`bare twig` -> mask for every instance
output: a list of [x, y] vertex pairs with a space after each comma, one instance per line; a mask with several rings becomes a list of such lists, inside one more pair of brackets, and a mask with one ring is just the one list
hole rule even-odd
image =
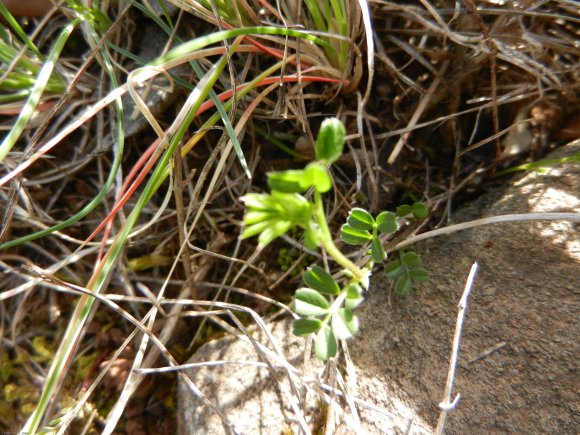
[[534, 213], [512, 214], [488, 217], [445, 227], [426, 232], [415, 236], [410, 237], [387, 250], [387, 253], [397, 250], [429, 238], [452, 233], [458, 231], [484, 225], [511, 222], [536, 221], [544, 220], [549, 221], [564, 220], [574, 222], [580, 222], [580, 213]]
[[460, 341], [464, 317], [467, 306], [467, 301], [477, 270], [477, 263], [474, 263], [470, 271], [463, 294], [458, 305], [459, 308], [450, 361], [449, 368], [443, 401], [439, 405], [441, 410], [435, 434], [439, 435], [443, 434], [446, 420], [448, 413], [458, 404], [461, 394], [457, 394], [455, 398], [451, 401], [454, 380], [458, 357]]
[[502, 341], [491, 347], [487, 349], [482, 353], [469, 361], [469, 364], [472, 364], [484, 358], [501, 349], [506, 346], [508, 346], [506, 342]]

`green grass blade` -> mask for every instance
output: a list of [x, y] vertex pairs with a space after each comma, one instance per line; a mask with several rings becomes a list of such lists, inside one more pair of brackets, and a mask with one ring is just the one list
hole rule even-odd
[[2, 1], [0, 1], [0, 12], [6, 20], [13, 30], [19, 37], [27, 46], [40, 60], [44, 60], [44, 56], [42, 54], [36, 46], [28, 37], [19, 24], [10, 13]]
[[186, 55], [191, 52], [198, 50], [212, 44], [216, 43], [239, 36], [254, 35], [267, 35], [288, 36], [305, 39], [329, 49], [334, 50], [326, 41], [301, 31], [290, 29], [262, 26], [257, 27], [250, 27], [238, 29], [225, 30], [206, 35], [184, 43], [177, 47], [171, 50], [166, 54], [154, 60], [150, 65], [155, 66], [160, 66], [175, 59]]
[[26, 125], [32, 116], [38, 104], [53, 71], [55, 63], [60, 55], [65, 44], [75, 27], [80, 23], [80, 19], [75, 19], [66, 26], [61, 32], [55, 44], [40, 71], [28, 99], [14, 125], [0, 146], [0, 163], [12, 148], [22, 133]]
[[[251, 179], [251, 173], [247, 164], [244, 154], [233, 126], [225, 109], [224, 106], [213, 89], [210, 91], [210, 96], [224, 124], [224, 126], [229, 137], [233, 144], [234, 150], [242, 168], [249, 179]], [[198, 77], [201, 77], [202, 71], [196, 62], [190, 62], [191, 66]]]
[[[248, 177], [251, 178], [251, 174], [237, 136], [227, 113], [222, 103], [213, 89], [211, 89], [209, 95], [222, 119], [224, 126], [229, 137], [232, 142], [236, 154], [242, 168]], [[161, 18], [150, 13], [150, 11], [146, 9], [144, 5], [136, 4], [135, 6], [150, 18], [154, 20], [168, 35], [172, 35], [172, 27], [161, 20]], [[204, 74], [196, 61], [190, 61], [189, 63], [197, 76], [201, 81]], [[181, 41], [178, 37], [176, 40]]]
[[24, 98], [29, 97], [27, 96], [31, 93], [27, 90], [20, 90], [22, 91], [15, 92], [5, 95], [0, 95], [0, 104], [4, 104], [16, 101], [20, 101]]
[[[11, 241], [0, 244], [0, 249], [5, 249], [43, 237], [57, 231], [59, 231], [77, 222], [87, 216], [101, 202], [113, 181], [118, 166], [115, 166], [102, 189], [92, 201], [79, 212], [66, 220], [49, 228], [27, 235]], [[215, 99], [219, 103], [217, 116], [223, 119], [230, 138], [236, 138], [232, 141], [237, 148], [236, 153], [243, 156], [242, 151], [226, 111], [231, 108], [231, 103], [223, 105], [214, 93]], [[254, 86], [266, 77], [272, 74], [281, 67], [279, 62], [275, 66], [270, 68], [255, 78], [246, 89], [237, 94], [239, 99], [243, 96]], [[187, 44], [198, 41], [196, 45], [197, 49], [201, 48], [210, 43], [204, 36]], [[167, 62], [175, 59], [175, 55], [170, 55], [171, 52], [164, 56]], [[230, 35], [229, 31], [219, 32], [223, 40]], [[212, 117], [210, 121], [211, 125], [215, 125], [219, 118]], [[180, 51], [181, 56], [185, 54], [182, 49]], [[157, 60], [156, 65], [164, 63]], [[199, 42], [198, 39], [205, 39]], [[286, 29], [276, 29], [284, 31]]]
[[325, 15], [320, 9], [320, 3], [316, 0], [303, 0], [309, 11], [314, 22], [314, 27], [320, 31], [328, 31], [328, 30], [324, 16]]
[[[82, 219], [92, 212], [102, 201], [114, 182], [117, 173], [122, 161], [124, 138], [124, 133], [121, 135], [117, 134], [117, 146], [114, 147], [114, 157], [111, 169], [101, 189], [93, 199], [76, 214], [63, 221], [58, 224], [34, 233], [0, 244], [0, 250], [7, 249], [48, 235], [66, 228]], [[117, 125], [122, 126], [122, 116], [119, 124], [118, 112], [119, 108], [117, 106]]]
[[[54, 393], [60, 384], [62, 375], [70, 363], [71, 357], [88, 316], [94, 303], [94, 299], [84, 295], [91, 303], [78, 304], [59, 348], [55, 355], [47, 376], [38, 404], [22, 431], [31, 434], [36, 433]], [[117, 129], [117, 146], [113, 166], [104, 187], [96, 198], [82, 210], [87, 209], [92, 203], [94, 208], [101, 200], [114, 180], [122, 159], [124, 144], [123, 109], [120, 96], [115, 102]], [[102, 57], [113, 87], [118, 87], [114, 70], [105, 50], [102, 50]], [[13, 241], [0, 246], [0, 247], [16, 242]]]
[[280, 139], [277, 138], [272, 134], [267, 131], [263, 128], [255, 124], [254, 123], [253, 127], [256, 132], [265, 139], [291, 156], [298, 159], [304, 160], [308, 160], [311, 158], [298, 152], [297, 152], [283, 143]]
[[[283, 35], [302, 38], [312, 41], [329, 49], [333, 50], [329, 44], [322, 40], [305, 33], [293, 30], [271, 27], [249, 27], [247, 28], [221, 31], [201, 37], [185, 43], [171, 50], [165, 55], [158, 58], [150, 64], [154, 66], [159, 66], [185, 54], [205, 47], [208, 45], [228, 39], [237, 36], [255, 34], [274, 35]], [[248, 178], [252, 178], [240, 144], [234, 129], [223, 105], [212, 90], [210, 95], [223, 122], [229, 137], [233, 144], [235, 152], [241, 166]], [[201, 77], [201, 72], [198, 65], [194, 62], [190, 62], [191, 65], [198, 77]]]
[[[113, 244], [102, 261], [102, 266], [94, 280], [87, 287], [95, 293], [100, 293], [106, 285], [109, 275], [117, 260], [133, 227], [144, 208], [164, 180], [163, 175], [169, 167], [172, 155], [192, 121], [200, 106], [207, 96], [208, 92], [218, 78], [226, 64], [226, 59], [222, 58], [206, 75], [189, 98], [194, 100], [184, 121], [172, 139], [169, 147], [160, 160], [137, 203], [130, 214]], [[61, 374], [70, 363], [83, 327], [90, 315], [95, 299], [85, 295], [79, 301], [76, 308], [60, 348], [54, 358], [38, 406], [23, 430], [30, 434], [35, 433], [50, 401], [61, 379]], [[122, 136], [122, 127], [118, 131]], [[120, 117], [122, 126], [122, 111]]]
[[[251, 174], [241, 147], [233, 126], [225, 109], [222, 103], [213, 89], [211, 89], [209, 95], [222, 119], [226, 131], [233, 144], [234, 149], [241, 166], [248, 178], [251, 178]], [[152, 20], [165, 32], [169, 35], [172, 35], [172, 28], [159, 17], [153, 14], [143, 5], [136, 3], [135, 7], [141, 11], [145, 15]], [[197, 76], [201, 80], [204, 74], [196, 61], [190, 61], [189, 63]], [[132, 59], [141, 65], [145, 64], [143, 60], [133, 54], [119, 48], [126, 56]], [[176, 83], [184, 85], [186, 87], [190, 87], [189, 84], [178, 78], [174, 78]], [[175, 40], [181, 42], [177, 36]]]

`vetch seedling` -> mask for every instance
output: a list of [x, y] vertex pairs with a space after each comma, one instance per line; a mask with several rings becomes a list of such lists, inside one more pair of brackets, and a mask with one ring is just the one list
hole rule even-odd
[[[323, 122], [317, 138], [315, 152], [316, 160], [301, 170], [291, 170], [268, 173], [268, 183], [271, 193], [262, 194], [252, 193], [241, 197], [247, 208], [243, 221], [242, 239], [257, 236], [260, 249], [295, 227], [305, 229], [304, 244], [308, 249], [321, 248], [343, 268], [339, 282], [320, 266], [314, 265], [305, 272], [303, 278], [304, 286], [296, 291], [292, 307], [294, 311], [300, 318], [293, 322], [293, 333], [298, 336], [315, 335], [315, 354], [322, 361], [335, 356], [338, 350], [338, 341], [353, 337], [359, 329], [359, 321], [354, 311], [359, 306], [368, 287], [373, 264], [386, 262], [385, 271], [387, 277], [395, 283], [395, 291], [399, 294], [407, 294], [411, 291], [413, 282], [425, 282], [429, 275], [423, 267], [419, 255], [413, 252], [399, 252], [399, 259], [389, 262], [380, 236], [396, 233], [404, 219], [424, 219], [428, 214], [428, 208], [420, 202], [399, 207], [395, 212], [383, 211], [375, 217], [362, 208], [353, 208], [341, 230], [341, 240], [348, 245], [371, 246], [366, 252], [368, 260], [363, 267], [359, 267], [346, 257], [334, 243], [324, 210], [322, 195], [332, 188], [332, 178], [328, 167], [339, 159], [343, 151], [346, 133], [343, 123], [335, 117]], [[302, 194], [313, 189], [313, 199], [309, 200]]]

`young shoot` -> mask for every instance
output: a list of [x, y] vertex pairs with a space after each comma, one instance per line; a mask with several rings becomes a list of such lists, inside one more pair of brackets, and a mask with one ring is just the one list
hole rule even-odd
[[[362, 303], [364, 292], [368, 290], [370, 275], [374, 264], [386, 262], [387, 255], [379, 236], [396, 233], [404, 219], [423, 219], [429, 214], [426, 206], [420, 203], [400, 207], [394, 212], [384, 211], [374, 218], [369, 212], [361, 208], [353, 208], [341, 230], [341, 239], [345, 244], [366, 247], [367, 263], [361, 268], [348, 259], [336, 245], [330, 231], [321, 196], [332, 188], [332, 176], [328, 168], [342, 156], [346, 132], [343, 124], [337, 117], [323, 121], [316, 141], [315, 154], [316, 160], [308, 164], [304, 169], [275, 172], [267, 174], [270, 193], [262, 194], [250, 193], [241, 198], [247, 208], [243, 221], [242, 239], [257, 236], [260, 249], [295, 227], [300, 227], [305, 231], [304, 244], [309, 249], [321, 248], [344, 269], [339, 283], [322, 267], [314, 265], [305, 272], [303, 278], [304, 286], [296, 291], [292, 307], [294, 311], [300, 318], [293, 322], [293, 333], [298, 336], [315, 335], [315, 355], [323, 361], [336, 356], [338, 349], [338, 341], [353, 337], [358, 330], [359, 322], [354, 310]], [[398, 259], [386, 264], [385, 270], [388, 278], [395, 282], [395, 291], [400, 294], [408, 294], [411, 290], [413, 282], [422, 282], [428, 280], [428, 273], [423, 269], [419, 255], [413, 252], [403, 252]], [[303, 194], [313, 188], [313, 199], [307, 199]]]

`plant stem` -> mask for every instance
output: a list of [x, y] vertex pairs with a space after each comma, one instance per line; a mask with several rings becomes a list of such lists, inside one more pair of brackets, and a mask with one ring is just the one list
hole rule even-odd
[[339, 264], [353, 274], [356, 281], [359, 282], [363, 280], [365, 276], [365, 272], [348, 259], [335, 245], [329, 229], [324, 211], [321, 193], [315, 190], [314, 195], [314, 207], [313, 212], [320, 229], [320, 241], [322, 246], [331, 257]]

